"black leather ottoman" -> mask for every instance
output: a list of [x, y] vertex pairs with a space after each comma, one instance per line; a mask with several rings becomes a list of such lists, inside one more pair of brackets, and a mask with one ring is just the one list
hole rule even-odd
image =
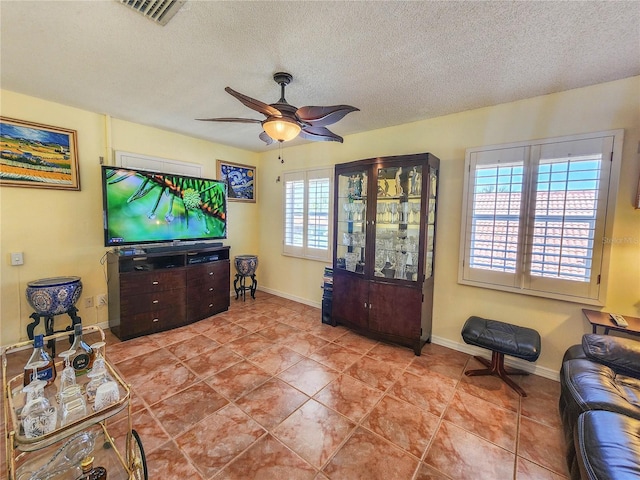
[[623, 480], [640, 479], [640, 421], [615, 412], [594, 410], [583, 413], [579, 416], [574, 438], [581, 478], [585, 480]]
[[485, 365], [486, 369], [470, 370], [465, 372], [466, 376], [494, 375], [498, 376], [521, 396], [526, 397], [526, 392], [512, 380], [507, 375], [528, 375], [528, 372], [515, 369], [507, 369], [504, 365], [504, 354], [532, 362], [536, 361], [540, 355], [541, 345], [540, 335], [535, 330], [498, 321], [472, 316], [466, 321], [461, 333], [465, 343], [485, 348], [492, 351], [492, 358], [491, 363], [481, 357], [475, 356], [476, 359]]

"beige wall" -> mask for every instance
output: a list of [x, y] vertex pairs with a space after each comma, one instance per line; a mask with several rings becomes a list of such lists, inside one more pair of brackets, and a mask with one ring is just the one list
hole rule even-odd
[[[640, 137], [640, 77], [628, 79], [451, 115], [346, 137], [343, 144], [309, 144], [283, 149], [284, 166], [277, 159], [278, 151], [266, 152], [261, 161], [260, 187], [262, 194], [260, 223], [260, 278], [262, 286], [319, 304], [323, 263], [286, 258], [281, 255], [282, 225], [282, 184], [274, 181], [284, 171], [315, 165], [328, 165], [377, 156], [430, 152], [441, 158], [441, 174], [439, 194], [433, 335], [436, 342], [461, 347], [460, 331], [465, 320], [471, 315], [478, 315], [534, 328], [542, 335], [542, 353], [537, 365], [551, 372], [558, 372], [565, 348], [580, 341], [582, 334], [591, 330], [581, 311], [584, 305], [459, 285], [457, 281], [465, 149], [471, 147], [623, 128], [625, 132], [622, 165], [614, 227], [614, 243], [611, 254], [611, 273], [606, 310], [640, 317], [640, 210], [632, 209], [640, 174], [638, 148]], [[366, 115], [365, 111], [351, 115]]]
[[[464, 286], [457, 284], [459, 238], [465, 149], [478, 146], [623, 128], [625, 132], [622, 166], [615, 221], [608, 300], [605, 309], [640, 317], [640, 211], [632, 208], [640, 173], [637, 150], [640, 139], [640, 76], [628, 79], [345, 137], [345, 143], [321, 142], [282, 149], [283, 165], [278, 159], [278, 148], [270, 148], [261, 155], [118, 120], [10, 92], [2, 91], [1, 115], [78, 130], [82, 192], [0, 187], [0, 259], [1, 295], [0, 344], [5, 345], [25, 337], [25, 328], [31, 311], [23, 297], [27, 281], [48, 276], [75, 275], [82, 276], [86, 296], [107, 292], [101, 258], [106, 250], [102, 245], [101, 202], [98, 157], [111, 158], [111, 150], [122, 150], [203, 164], [206, 176], [215, 177], [215, 159], [258, 165], [258, 204], [229, 203], [229, 244], [233, 254], [259, 253], [258, 281], [261, 289], [314, 305], [320, 305], [322, 274], [326, 262], [308, 261], [282, 256], [283, 184], [276, 179], [285, 172], [310, 167], [331, 165], [369, 157], [430, 151], [441, 159], [441, 173], [435, 278], [434, 341], [462, 348], [460, 330], [467, 317], [474, 314], [536, 328], [543, 336], [542, 354], [537, 364], [547, 372], [558, 372], [564, 349], [580, 340], [582, 334], [590, 330], [580, 311], [583, 305]], [[105, 309], [84, 309], [80, 304], [80, 316], [89, 324], [107, 321]], [[25, 252], [25, 266], [9, 267], [9, 252]]]
[[[27, 282], [41, 278], [72, 275], [81, 277], [83, 284], [83, 294], [77, 306], [84, 325], [108, 322], [107, 307], [84, 308], [84, 298], [107, 292], [106, 270], [101, 261], [107, 249], [103, 245], [101, 180], [99, 157], [105, 157], [107, 163], [113, 163], [112, 150], [120, 150], [199, 164], [203, 165], [204, 177], [216, 178], [216, 158], [256, 166], [259, 159], [258, 154], [124, 121], [7, 91], [2, 91], [0, 115], [8, 117], [77, 130], [81, 192], [33, 188], [0, 187], [0, 346], [26, 339], [26, 325], [31, 322], [29, 316], [33, 311], [24, 298]], [[258, 235], [246, 235], [258, 221], [258, 204], [230, 202], [228, 208], [229, 223], [228, 238], [224, 243], [231, 246], [231, 255], [258, 252]], [[24, 252], [24, 266], [10, 266], [10, 252]], [[68, 318], [56, 317], [57, 326], [68, 325]]]

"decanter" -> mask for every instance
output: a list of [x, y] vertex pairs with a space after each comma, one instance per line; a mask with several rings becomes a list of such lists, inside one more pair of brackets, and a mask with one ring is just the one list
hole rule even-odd
[[76, 351], [75, 356], [72, 358], [71, 363], [76, 373], [76, 376], [80, 376], [88, 372], [92, 367], [94, 361], [95, 355], [91, 348], [83, 339], [82, 326], [79, 322], [74, 325], [74, 341], [70, 349]]
[[92, 457], [88, 457], [83, 460], [81, 464], [82, 474], [76, 480], [107, 480], [107, 472], [105, 468], [100, 466], [96, 467], [93, 466], [94, 458]]
[[23, 385], [26, 386], [32, 381], [32, 366], [37, 362], [43, 362], [38, 364], [37, 373], [37, 379], [45, 381], [47, 386], [51, 385], [56, 380], [56, 371], [54, 361], [44, 348], [44, 335], [36, 335], [34, 338], [34, 349], [30, 358], [24, 368], [24, 378]]

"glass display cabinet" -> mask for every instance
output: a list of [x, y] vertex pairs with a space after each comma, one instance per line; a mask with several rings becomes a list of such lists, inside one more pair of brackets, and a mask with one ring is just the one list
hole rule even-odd
[[439, 159], [428, 153], [376, 158], [336, 165], [335, 173], [334, 284], [332, 314], [334, 324], [342, 324], [373, 337], [410, 346], [418, 356], [424, 343], [430, 340], [432, 303]]

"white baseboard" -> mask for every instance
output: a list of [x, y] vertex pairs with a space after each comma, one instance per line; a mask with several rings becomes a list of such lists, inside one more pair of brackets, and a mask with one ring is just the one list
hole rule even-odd
[[[520, 369], [533, 374], [556, 381], [559, 381], [559, 371], [554, 370], [544, 367], [539, 366], [533, 363], [522, 360], [505, 357], [505, 365], [515, 368]], [[447, 347], [457, 351], [486, 358], [490, 361], [490, 355], [488, 355], [488, 350], [463, 343], [456, 342], [440, 337], [432, 336], [432, 342], [435, 344]]]
[[[267, 293], [284, 298], [317, 308], [323, 307], [321, 301], [317, 302], [313, 302], [306, 299], [288, 294], [272, 289], [263, 287], [259, 287], [258, 290]], [[235, 296], [235, 291], [233, 295]]]

